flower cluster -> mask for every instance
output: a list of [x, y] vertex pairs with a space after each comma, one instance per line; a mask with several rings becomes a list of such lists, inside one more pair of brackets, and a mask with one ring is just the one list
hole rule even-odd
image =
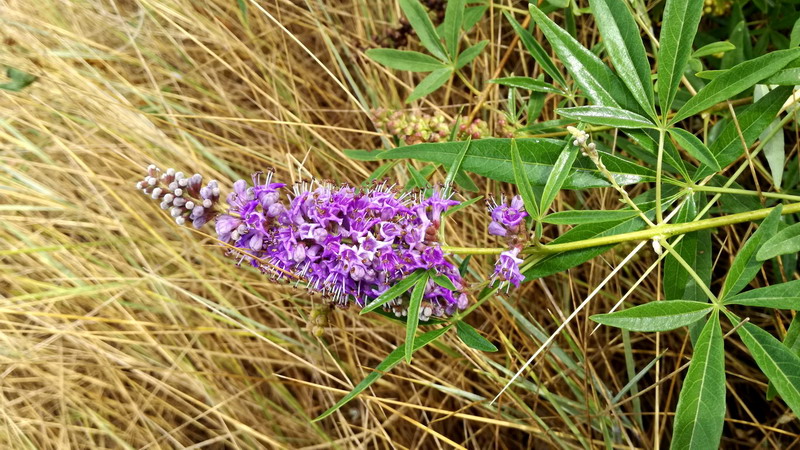
[[170, 168], [163, 173], [154, 165], [150, 165], [147, 169], [147, 175], [136, 184], [136, 188], [149, 196], [153, 199], [161, 201], [160, 205], [163, 210], [169, 209], [171, 215], [179, 225], [183, 225], [189, 220], [195, 228], [199, 228], [215, 218], [218, 214], [217, 208], [220, 192], [217, 181], [213, 180], [202, 186], [203, 177], [198, 173], [187, 178], [183, 173]]
[[[432, 316], [447, 316], [467, 307], [467, 299], [458, 269], [445, 256], [437, 240], [437, 236], [443, 213], [458, 202], [445, 198], [437, 188], [427, 197], [421, 193], [401, 194], [391, 186], [380, 184], [360, 188], [315, 181], [294, 184], [291, 195], [281, 195], [286, 185], [272, 182], [272, 173], [254, 173], [251, 184], [244, 180], [237, 180], [227, 198], [228, 210], [216, 217], [215, 227], [219, 240], [229, 247], [229, 254], [238, 258], [238, 264], [246, 262], [277, 279], [285, 279], [306, 285], [311, 291], [321, 293], [333, 304], [346, 308], [352, 301], [362, 307], [417, 269], [429, 270], [447, 277], [458, 290], [453, 292], [431, 281], [427, 284], [420, 310], [420, 320], [427, 320]], [[399, 317], [407, 315], [409, 296], [402, 296], [384, 305], [384, 309]]]
[[525, 219], [528, 215], [524, 209], [524, 200], [518, 195], [507, 202], [503, 196], [499, 204], [492, 199], [487, 203], [490, 211], [492, 220], [488, 228], [489, 234], [504, 237], [509, 249], [501, 254], [496, 262], [492, 280], [500, 280], [518, 287], [524, 278], [519, 269], [522, 259], [518, 255], [528, 240], [528, 234]]

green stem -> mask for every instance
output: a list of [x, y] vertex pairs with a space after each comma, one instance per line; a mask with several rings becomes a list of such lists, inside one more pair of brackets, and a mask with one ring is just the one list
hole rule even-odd
[[667, 242], [666, 239], [659, 239], [659, 243], [665, 247], [678, 262], [688, 273], [695, 281], [708, 297], [714, 305], [719, 305], [719, 301], [715, 294], [710, 289], [705, 281], [701, 278], [690, 264], [674, 249], [672, 245]]
[[663, 223], [663, 214], [661, 206], [662, 192], [661, 180], [662, 176], [663, 156], [664, 148], [665, 130], [663, 127], [659, 129], [659, 136], [657, 160], [656, 175], [655, 211], [656, 223], [660, 225]]
[[[668, 224], [662, 224], [644, 230], [571, 242], [533, 247], [528, 247], [522, 251], [527, 254], [551, 254], [634, 241], [651, 239], [658, 236], [663, 237], [669, 237], [706, 229], [716, 228], [733, 224], [760, 220], [764, 218], [771, 212], [773, 208], [766, 208], [757, 210], [706, 219], [688, 223]], [[441, 246], [442, 250], [449, 253], [462, 254], [492, 255], [501, 253], [508, 248], [480, 248]], [[800, 213], [800, 203], [793, 203], [783, 206], [782, 215]]]
[[[720, 187], [707, 186], [692, 184], [686, 187], [688, 187], [696, 191], [739, 195], [758, 196], [759, 192], [744, 189], [740, 189]], [[767, 198], [783, 199], [797, 202], [800, 201], [800, 196], [796, 195], [776, 193], [767, 192], [763, 192], [762, 195]]]

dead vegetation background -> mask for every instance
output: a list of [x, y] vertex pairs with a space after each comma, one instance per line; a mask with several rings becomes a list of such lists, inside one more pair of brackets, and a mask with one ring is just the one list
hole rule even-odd
[[[497, 354], [480, 353], [460, 345], [454, 336], [417, 354], [412, 365], [397, 368], [332, 417], [316, 424], [310, 420], [333, 404], [402, 341], [402, 327], [382, 318], [337, 311], [324, 338], [311, 337], [306, 325], [310, 308], [321, 300], [291, 287], [274, 285], [257, 273], [232, 266], [206, 234], [178, 227], [133, 186], [150, 162], [219, 179], [225, 186], [255, 170], [274, 166], [284, 181], [310, 176], [359, 183], [376, 167], [345, 158], [341, 148], [379, 148], [383, 144], [366, 111], [375, 107], [399, 107], [417, 78], [369, 63], [362, 51], [399, 24], [399, 8], [391, 1], [81, 0], [0, 1], [1, 63], [40, 77], [20, 93], [0, 91], [0, 422], [0, 448], [509, 448], [655, 448], [668, 442], [681, 377], [690, 351], [685, 331], [658, 335], [632, 334], [627, 341], [616, 329], [594, 328], [587, 315], [608, 310], [655, 260], [648, 248], [624, 268], [518, 384], [493, 407], [487, 403], [582, 299], [626, 256], [631, 247], [623, 246], [569, 272], [543, 279], [484, 303], [468, 320], [501, 348]], [[766, 383], [736, 338], [728, 338], [726, 363], [733, 394], [729, 394], [724, 446], [787, 448], [797, 443], [798, 424], [782, 401], [765, 402]], [[524, 20], [525, 2], [493, 3], [467, 40], [491, 39], [489, 48], [472, 64], [472, 84], [485, 91], [484, 103], [477, 115], [491, 122], [499, 116], [505, 94], [485, 81], [499, 74], [538, 74], [500, 13], [508, 10]], [[483, 208], [475, 206], [454, 216], [450, 245], [490, 245]], [[478, 98], [457, 81], [418, 105], [426, 112], [439, 110], [451, 116], [474, 109]], [[715, 257], [725, 262], [749, 230], [744, 226], [716, 234]], [[580, 195], [562, 194], [558, 201], [617, 209], [613, 193], [596, 190]], [[653, 275], [637, 287], [632, 303], [657, 299], [660, 279]], [[612, 397], [662, 351], [664, 356], [620, 400]], [[578, 28], [585, 44], [598, 39], [590, 17], [582, 16]], [[751, 317], [780, 333], [787, 316]], [[471, 270], [486, 275], [493, 261], [473, 257]], [[479, 180], [483, 192], [509, 189]], [[549, 99], [542, 118], [553, 118], [554, 99]], [[404, 183], [406, 174], [398, 168], [391, 176]], [[550, 239], [562, 231], [555, 227], [545, 230]]]

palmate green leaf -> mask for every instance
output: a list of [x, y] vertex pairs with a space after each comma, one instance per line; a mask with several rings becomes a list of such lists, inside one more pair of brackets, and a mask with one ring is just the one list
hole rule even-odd
[[[779, 118], [775, 118], [765, 130], [761, 134], [759, 138], [763, 146], [762, 152], [768, 164], [772, 178], [773, 186], [780, 190], [783, 175], [786, 153], [786, 149], [784, 143], [784, 134]], [[755, 85], [754, 92], [754, 98], [756, 101], [760, 99], [769, 92], [769, 88], [763, 84]], [[800, 71], [795, 81], [800, 85]]]
[[691, 155], [716, 172], [721, 169], [719, 163], [716, 159], [713, 154], [704, 143], [693, 134], [683, 129], [672, 127], [668, 129], [669, 133], [679, 146], [685, 150]]
[[466, 49], [458, 55], [456, 69], [460, 69], [474, 60], [481, 52], [485, 48], [489, 41], [487, 40], [483, 40], [472, 46]]
[[621, 0], [591, 0], [590, 6], [609, 56], [619, 76], [643, 110], [652, 118], [656, 118], [654, 106], [654, 97], [649, 64], [639, 30], [625, 2]]
[[[709, 230], [702, 230], [685, 234], [679, 242], [673, 245], [674, 252], [683, 258], [707, 286], [710, 285], [712, 273], [711, 244], [711, 234]], [[677, 298], [704, 302], [708, 300], [705, 292], [673, 255], [670, 251], [664, 259], [663, 281], [664, 298]], [[701, 193], [695, 193], [687, 198], [680, 210], [675, 217], [674, 223], [684, 223], [692, 221], [703, 206], [697, 203], [706, 197]], [[690, 333], [695, 343], [702, 325], [698, 323], [690, 326]]]
[[689, 368], [681, 390], [675, 416], [671, 449], [690, 449], [703, 450], [719, 448], [726, 407], [725, 397], [726, 391], [724, 361], [724, 343], [718, 313], [715, 312], [707, 321], [697, 340]]
[[430, 275], [429, 271], [425, 271], [416, 283], [410, 297], [407, 314], [406, 331], [405, 358], [410, 364], [414, 350], [416, 349], [415, 343], [416, 333], [419, 323], [419, 314], [423, 297]]
[[[385, 373], [389, 371], [403, 360], [404, 352], [404, 346], [399, 346], [394, 350], [363, 380], [349, 393], [333, 406], [313, 420], [315, 422], [323, 419], [329, 416], [353, 399], [375, 382]], [[451, 328], [451, 325], [446, 327], [424, 333], [418, 337], [415, 342], [414, 352], [429, 344], [437, 339]]]
[[763, 243], [776, 233], [782, 209], [780, 204], [773, 208], [769, 215], [764, 219], [759, 227], [750, 237], [738, 252], [726, 276], [722, 292], [719, 298], [723, 299], [736, 294], [749, 284], [757, 274], [763, 263], [756, 258], [757, 252]]
[[[463, 170], [503, 182], [515, 183], [511, 159], [511, 139], [491, 139], [473, 140], [461, 165]], [[533, 138], [516, 139], [520, 154], [528, 179], [533, 186], [541, 186], [545, 185], [553, 166], [558, 159], [563, 146], [563, 141]], [[426, 143], [392, 149], [377, 154], [375, 159], [401, 159], [408, 158], [450, 166], [462, 149], [463, 142], [448, 142], [446, 143]], [[604, 163], [620, 185], [625, 185], [654, 180], [654, 173], [649, 169], [621, 157], [600, 151]], [[564, 185], [565, 189], [583, 189], [609, 186], [608, 182], [591, 161], [587, 159], [577, 159]]]
[[523, 44], [534, 59], [551, 78], [557, 82], [563, 87], [567, 86], [566, 81], [547, 53], [530, 32], [529, 32], [516, 21], [512, 15], [504, 11], [503, 14], [512, 26], [519, 37]]
[[[800, 356], [800, 330], [800, 315], [796, 315], [792, 320], [784, 338], [783, 342], [786, 347], [796, 355]], [[769, 382], [766, 397], [767, 400], [771, 401], [778, 394], [772, 382]]]
[[457, 335], [462, 342], [469, 347], [480, 351], [489, 352], [495, 352], [498, 350], [496, 346], [479, 334], [472, 326], [460, 320], [456, 322]]
[[751, 290], [731, 297], [725, 300], [723, 304], [732, 304], [761, 307], [780, 309], [800, 310], [800, 280], [796, 280], [765, 287]]
[[729, 40], [736, 48], [729, 52], [726, 52], [721, 59], [720, 69], [727, 70], [751, 58], [752, 58], [752, 51], [751, 39], [747, 23], [743, 20], [739, 20], [732, 28], [729, 36]]
[[[773, 90], [756, 102], [737, 114], [738, 125], [732, 121], [728, 122], [715, 140], [709, 144], [709, 149], [723, 168], [741, 156], [744, 152], [741, 141], [743, 136], [746, 146], [750, 147], [775, 118], [786, 100], [791, 93], [792, 87], [783, 86]], [[714, 173], [711, 168], [701, 167], [692, 179], [698, 180]], [[741, 130], [741, 138], [738, 131]]]
[[408, 291], [425, 273], [423, 269], [419, 269], [394, 285], [374, 300], [365, 306], [360, 312], [360, 314], [365, 314], [398, 297]]
[[548, 211], [558, 193], [562, 188], [568, 177], [580, 150], [578, 146], [570, 145], [569, 138], [557, 160], [555, 162], [546, 182], [542, 192], [540, 212], [540, 216]]
[[539, 218], [539, 209], [537, 200], [529, 180], [515, 139], [511, 139], [512, 170], [517, 187], [523, 199], [525, 208], [529, 215], [534, 218]]
[[449, 55], [453, 58], [457, 55], [458, 51], [459, 38], [464, 17], [465, 7], [466, 0], [448, 0], [445, 11], [445, 15], [443, 25], [445, 41]]
[[708, 44], [700, 48], [692, 53], [691, 57], [695, 58], [699, 58], [707, 56], [713, 55], [730, 51], [736, 48], [736, 46], [728, 41], [721, 41]]
[[528, 77], [506, 77], [490, 80], [490, 82], [516, 88], [525, 89], [534, 92], [564, 94], [563, 91], [550, 84], [543, 81]]
[[716, 78], [722, 74], [726, 72], [726, 70], [704, 70], [696, 73], [695, 72], [695, 76], [701, 79], [708, 80], [712, 80]]
[[620, 108], [605, 106], [578, 106], [580, 107], [562, 108], [556, 109], [556, 113], [562, 116], [586, 123], [617, 128], [656, 128], [655, 124], [643, 116]]
[[756, 255], [757, 260], [762, 261], [786, 254], [800, 252], [800, 223], [796, 223], [785, 228], [773, 236], [769, 237], [758, 251]]
[[[705, 286], [710, 286], [713, 266], [712, 261], [711, 230], [701, 230], [685, 234], [679, 242], [673, 245], [674, 252], [681, 256], [694, 270]], [[664, 277], [663, 282], [665, 298], [677, 298], [705, 302], [709, 300], [706, 291], [677, 260], [670, 251], [664, 262]], [[690, 222], [697, 216], [697, 212], [705, 206], [706, 198], [702, 193], [696, 193], [688, 198], [675, 218], [675, 223]], [[702, 322], [699, 321], [689, 326], [689, 332], [692, 344], [695, 344], [702, 328]]]
[[638, 212], [631, 210], [573, 210], [554, 213], [546, 216], [542, 218], [542, 222], [551, 224], [562, 225], [568, 225], [597, 223], [620, 221], [633, 218], [638, 216]]
[[631, 110], [637, 110], [638, 106], [635, 101], [631, 101], [629, 91], [616, 75], [599, 58], [573, 38], [568, 32], [557, 25], [533, 4], [529, 4], [529, 10], [533, 19], [541, 29], [556, 53], [581, 89], [584, 95], [594, 103], [603, 106], [620, 107]]
[[[769, 380], [774, 388], [796, 415], [800, 414], [800, 370], [800, 358], [785, 345], [768, 333], [751, 322], [747, 322], [737, 329], [738, 333], [759, 367]], [[738, 319], [729, 314], [729, 318], [735, 325], [739, 323]]]
[[765, 79], [762, 83], [768, 85], [778, 85], [791, 86], [800, 85], [800, 68], [795, 67], [780, 70], [773, 75]]
[[681, 107], [670, 123], [674, 123], [694, 115], [711, 107], [720, 102], [729, 99], [775, 73], [792, 61], [800, 56], [800, 48], [780, 50], [740, 63], [714, 79]]
[[426, 10], [418, 0], [400, 0], [399, 4], [410, 24], [416, 33], [424, 47], [432, 54], [443, 61], [448, 61], [447, 55], [438, 35], [435, 30]]
[[452, 68], [445, 68], [443, 69], [439, 69], [432, 72], [422, 80], [412, 92], [406, 100], [407, 104], [421, 98], [438, 89], [448, 80], [452, 74]]
[[[625, 129], [624, 132], [634, 140], [640, 147], [648, 152], [652, 157], [652, 162], [651, 166], [655, 166], [658, 152], [658, 143], [659, 139], [657, 130], [647, 129]], [[677, 149], [673, 144], [671, 140], [665, 139], [663, 150], [663, 162], [685, 178], [689, 179], [689, 173], [687, 169], [687, 163], [682, 159], [680, 154]], [[620, 140], [618, 144], [626, 141]]]
[[387, 67], [398, 70], [417, 72], [429, 72], [448, 67], [433, 57], [425, 54], [414, 51], [408, 51], [385, 48], [378, 48], [376, 49], [368, 49], [365, 53], [369, 58]]
[[479, 5], [475, 6], [467, 7], [464, 14], [463, 23], [462, 27], [464, 31], [468, 31], [476, 25], [488, 8], [488, 5]]
[[658, 69], [657, 89], [659, 94], [659, 102], [662, 114], [666, 114], [670, 109], [691, 53], [692, 46], [702, 14], [703, 0], [667, 0], [664, 11], [660, 39], [660, 46], [657, 57]]
[[694, 301], [682, 300], [666, 300], [664, 301], [654, 301], [628, 309], [607, 314], [594, 315], [589, 317], [594, 321], [604, 325], [617, 327], [631, 331], [658, 332], [667, 331], [694, 323], [712, 311], [713, 305]]

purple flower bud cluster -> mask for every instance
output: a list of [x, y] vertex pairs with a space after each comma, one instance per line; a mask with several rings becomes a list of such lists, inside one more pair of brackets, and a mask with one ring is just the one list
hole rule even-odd
[[[424, 321], [433, 316], [447, 316], [466, 308], [468, 302], [460, 274], [455, 266], [447, 260], [437, 240], [437, 235], [444, 211], [459, 203], [442, 196], [440, 189], [434, 189], [429, 196], [418, 193], [400, 194], [393, 186], [377, 183], [369, 187], [355, 187], [315, 181], [294, 184], [291, 195], [281, 195], [285, 184], [272, 182], [273, 172], [253, 174], [252, 185], [244, 180], [237, 180], [227, 198], [227, 209], [218, 204], [220, 193], [215, 180], [202, 188], [199, 174], [188, 178], [170, 169], [162, 175], [155, 166], [150, 166], [146, 177], [136, 187], [161, 202], [162, 208], [171, 210], [178, 223], [183, 225], [189, 218], [197, 228], [215, 217], [215, 227], [219, 240], [227, 246], [229, 255], [238, 257], [238, 264], [246, 262], [277, 279], [285, 279], [306, 285], [311, 291], [321, 293], [334, 305], [347, 308], [351, 301], [362, 307], [419, 268], [449, 277], [457, 291], [451, 291], [431, 281], [426, 286], [419, 318]], [[400, 317], [407, 315], [409, 293], [383, 305], [385, 309]]]
[[492, 220], [488, 228], [489, 234], [504, 237], [509, 250], [502, 252], [496, 263], [492, 279], [510, 283], [518, 287], [525, 277], [520, 273], [519, 266], [523, 260], [517, 256], [529, 239], [525, 219], [528, 215], [524, 209], [524, 202], [521, 196], [517, 195], [507, 203], [505, 198], [501, 197], [500, 204], [496, 203], [493, 199], [488, 202], [488, 206]]
[[160, 207], [165, 210], [169, 209], [171, 216], [175, 219], [177, 224], [183, 225], [190, 221], [195, 228], [199, 228], [213, 219], [219, 214], [218, 203], [220, 192], [217, 180], [212, 180], [203, 187], [203, 178], [199, 173], [188, 177], [181, 172], [177, 172], [171, 168], [162, 173], [159, 168], [151, 164], [147, 169], [147, 175], [136, 184], [136, 188], [155, 200], [161, 200]]

